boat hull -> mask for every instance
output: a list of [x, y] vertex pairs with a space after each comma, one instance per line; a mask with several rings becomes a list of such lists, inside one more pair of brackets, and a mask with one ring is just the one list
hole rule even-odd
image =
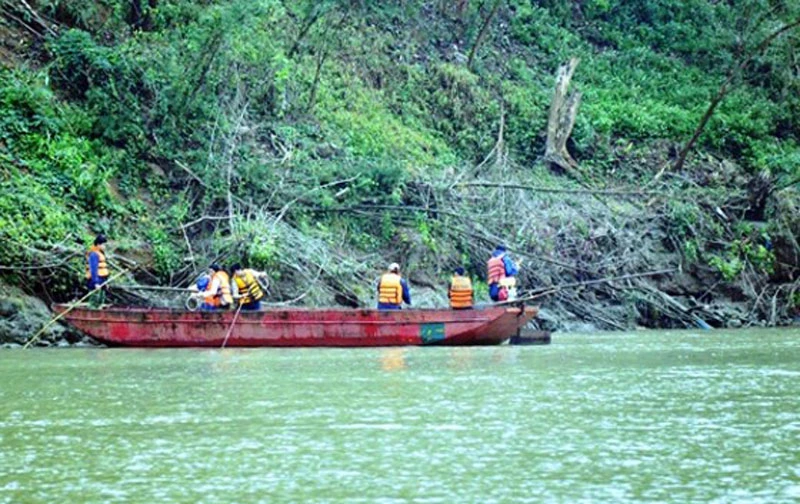
[[68, 305], [57, 305], [53, 308], [71, 325], [102, 342], [113, 346], [154, 347], [222, 347], [270, 347], [364, 347], [420, 345], [493, 345], [505, 342], [538, 313], [538, 307], [492, 307], [469, 310], [400, 310], [392, 311], [340, 309], [272, 309], [255, 312], [195, 312], [161, 309], [113, 308], [96, 310], [80, 307], [69, 310]]

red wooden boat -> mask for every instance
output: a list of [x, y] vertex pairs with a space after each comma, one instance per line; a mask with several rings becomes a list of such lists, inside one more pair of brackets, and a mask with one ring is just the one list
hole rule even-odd
[[470, 310], [422, 309], [383, 311], [371, 309], [307, 309], [303, 308], [271, 309], [255, 312], [209, 312], [162, 309], [112, 308], [97, 310], [80, 307], [69, 310], [68, 305], [56, 305], [54, 309], [76, 328], [108, 345], [143, 347], [222, 347], [270, 347], [349, 347], [427, 345], [494, 345], [506, 341], [538, 314], [538, 307], [512, 306], [494, 306]]

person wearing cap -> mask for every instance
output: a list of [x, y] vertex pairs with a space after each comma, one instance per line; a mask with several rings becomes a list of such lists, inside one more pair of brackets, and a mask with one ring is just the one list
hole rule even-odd
[[206, 291], [211, 281], [211, 277], [207, 272], [203, 272], [197, 279], [194, 285], [190, 286], [189, 290], [193, 291], [189, 296], [189, 300], [186, 301], [186, 308], [193, 311], [199, 308], [205, 310], [214, 309], [210, 306], [205, 306], [204, 299], [206, 295], [205, 291]]
[[204, 292], [204, 301], [200, 308], [203, 310], [224, 310], [230, 308], [233, 303], [233, 298], [231, 292], [230, 279], [227, 273], [218, 264], [214, 263], [209, 266], [208, 273], [211, 279]]
[[102, 233], [97, 235], [92, 245], [87, 252], [86, 256], [87, 260], [86, 276], [87, 286], [90, 291], [95, 291], [89, 298], [89, 303], [94, 307], [100, 307], [105, 303], [106, 297], [106, 283], [109, 276], [109, 270], [105, 255], [105, 243], [107, 243], [107, 239]]
[[516, 276], [518, 273], [518, 268], [511, 259], [507, 255], [505, 246], [498, 244], [487, 263], [487, 282], [489, 286], [489, 290], [490, 298], [494, 301], [502, 301], [514, 299], [516, 295]]
[[261, 299], [265, 296], [258, 279], [259, 276], [264, 276], [264, 273], [250, 269], [243, 268], [240, 263], [235, 263], [231, 268], [231, 273], [233, 281], [232, 286], [236, 291], [238, 302], [242, 310], [260, 310], [261, 306]]
[[380, 310], [400, 310], [403, 302], [410, 306], [411, 302], [410, 292], [407, 282], [400, 275], [400, 266], [396, 263], [391, 263], [387, 269], [387, 272], [382, 275], [378, 284], [378, 296], [379, 298], [377, 308]]
[[465, 271], [463, 267], [457, 267], [451, 280], [448, 296], [450, 300], [450, 305], [452, 309], [471, 309], [473, 306], [473, 289], [471, 279], [465, 275]]

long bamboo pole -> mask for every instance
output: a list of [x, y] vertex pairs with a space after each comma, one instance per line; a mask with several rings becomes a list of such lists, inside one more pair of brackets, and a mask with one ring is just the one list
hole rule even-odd
[[175, 287], [161, 286], [130, 285], [129, 285], [118, 285], [113, 287], [118, 289], [139, 290], [154, 291], [173, 292], [199, 292], [195, 289]]
[[44, 331], [66, 315], [88, 298], [102, 288], [123, 275], [132, 272], [140, 266], [136, 265], [134, 267], [123, 270], [109, 277], [103, 285], [94, 288], [81, 298], [68, 306], [68, 308], [53, 318], [42, 327], [23, 347], [23, 349], [27, 349], [32, 344], [40, 338]]
[[678, 271], [676, 268], [672, 268], [633, 274], [629, 274], [616, 277], [608, 277], [600, 279], [578, 282], [564, 284], [543, 289], [539, 289], [539, 292], [526, 296], [512, 300], [503, 301], [490, 304], [492, 306], [512, 305], [531, 300], [548, 295], [552, 294], [564, 289], [609, 282], [628, 279], [644, 277], [672, 273]]

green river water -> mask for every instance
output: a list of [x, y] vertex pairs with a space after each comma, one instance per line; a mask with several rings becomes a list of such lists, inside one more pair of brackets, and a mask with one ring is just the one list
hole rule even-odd
[[105, 349], [0, 350], [0, 502], [379, 502], [469, 503], [506, 502], [800, 502], [800, 329], [745, 331], [605, 333], [594, 335], [554, 335], [550, 346], [468, 348], [172, 350]]

